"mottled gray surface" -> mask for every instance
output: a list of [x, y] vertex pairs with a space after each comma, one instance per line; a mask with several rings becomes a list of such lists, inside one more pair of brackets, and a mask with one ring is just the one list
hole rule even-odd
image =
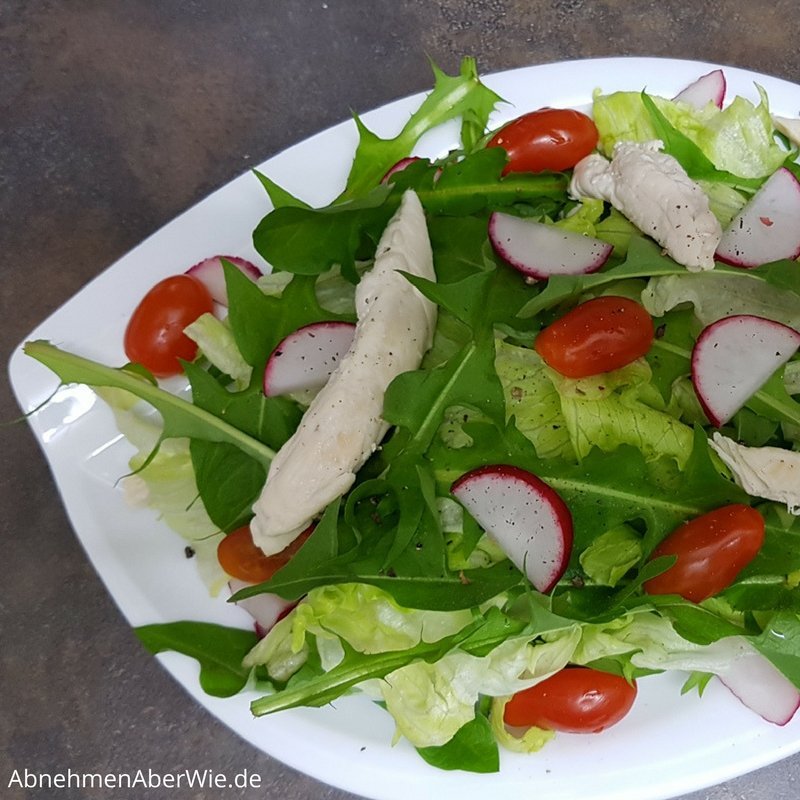
[[[463, 54], [475, 54], [483, 72], [568, 58], [631, 54], [693, 58], [737, 65], [792, 79], [800, 77], [796, 4], [788, 0], [743, 2], [671, 0], [632, 2], [442, 0], [438, 3], [259, 0], [172, 2], [160, 0], [0, 0], [0, 232], [2, 320], [0, 335], [5, 358], [35, 324], [131, 247], [209, 192], [285, 146], [346, 117], [350, 108], [361, 111], [430, 86], [426, 54], [452, 72]], [[350, 796], [301, 776], [248, 746], [204, 712], [143, 652], [85, 558], [67, 522], [44, 461], [26, 426], [0, 429], [0, 499], [2, 503], [2, 591], [0, 595], [0, 797], [124, 797], [125, 793], [68, 790], [30, 794], [6, 788], [13, 769], [124, 772], [144, 766], [161, 773], [206, 767], [231, 774], [247, 768], [263, 776], [263, 788], [251, 792], [155, 791], [149, 796], [197, 800], [208, 797], [343, 799]], [[794, 758], [724, 785], [691, 795], [692, 800], [788, 800], [799, 796], [800, 758]], [[5, 383], [0, 396], [0, 419], [11, 419], [18, 412]]]

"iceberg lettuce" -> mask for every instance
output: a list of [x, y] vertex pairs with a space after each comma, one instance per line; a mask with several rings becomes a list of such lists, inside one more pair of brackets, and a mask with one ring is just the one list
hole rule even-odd
[[537, 353], [529, 348], [515, 347], [497, 339], [495, 367], [503, 387], [508, 418], [514, 417], [517, 429], [532, 442], [540, 458], [562, 457], [573, 458], [575, 454], [561, 409], [561, 402], [558, 392], [545, 371], [543, 363]]
[[234, 380], [236, 388], [243, 389], [249, 384], [252, 373], [252, 367], [245, 361], [238, 348], [232, 331], [225, 321], [220, 320], [211, 313], [205, 313], [184, 329], [184, 333], [197, 344], [201, 352], [208, 360], [214, 366]]
[[418, 747], [442, 745], [451, 739], [460, 728], [474, 718], [476, 704], [480, 696], [507, 697], [533, 685], [566, 666], [580, 638], [580, 628], [575, 624], [547, 642], [531, 645], [529, 636], [520, 636], [509, 639], [484, 656], [479, 657], [456, 650], [433, 663], [418, 661], [391, 672], [381, 684], [381, 695], [397, 725], [398, 732]]
[[584, 458], [594, 446], [609, 453], [624, 443], [636, 447], [651, 461], [664, 456], [674, 459], [679, 466], [684, 465], [692, 450], [693, 435], [691, 429], [665, 411], [661, 398], [651, 381], [652, 374], [649, 365], [642, 358], [616, 371], [580, 379], [569, 379], [548, 368], [533, 350], [498, 342], [495, 366], [503, 387], [509, 417], [513, 416], [517, 427], [534, 445], [540, 457]]
[[762, 280], [755, 280], [748, 271], [742, 270], [741, 275], [714, 270], [710, 272], [660, 276], [651, 278], [641, 297], [641, 302], [651, 315], [661, 317], [668, 311], [686, 303], [692, 304], [696, 316], [703, 326], [727, 316], [744, 313], [765, 317], [796, 328], [800, 328], [800, 295], [781, 286]]
[[[223, 534], [209, 517], [199, 496], [190, 454], [188, 438], [169, 438], [159, 442], [162, 432], [161, 418], [150, 406], [124, 390], [100, 387], [95, 390], [112, 409], [118, 429], [136, 451], [129, 461], [132, 473], [122, 478], [120, 483], [130, 506], [153, 509], [167, 525], [185, 539], [194, 552], [200, 575], [212, 595], [217, 595], [227, 582], [227, 576], [221, 568], [216, 555], [217, 546]], [[158, 444], [158, 451], [151, 457], [154, 449]]]
[[[711, 104], [699, 110], [686, 104], [659, 97], [652, 98], [657, 107], [670, 123], [699, 147], [716, 168], [744, 178], [762, 178], [774, 172], [784, 161], [787, 152], [775, 141], [766, 93], [757, 85], [760, 101], [757, 105], [742, 97], [737, 97], [722, 110]], [[659, 138], [639, 92], [617, 92], [605, 95], [598, 92], [594, 97], [593, 116], [599, 131], [601, 150], [610, 156], [616, 143], [622, 141], [646, 141]]]
[[248, 654], [247, 663], [252, 666], [264, 665], [272, 678], [286, 680], [289, 665], [298, 670], [305, 659], [297, 658], [306, 650], [308, 635], [314, 635], [324, 669], [329, 670], [340, 661], [344, 653], [341, 641], [346, 642], [352, 649], [365, 654], [406, 650], [422, 642], [433, 642], [459, 631], [472, 621], [472, 611], [466, 610], [449, 612], [408, 609], [399, 606], [388, 593], [367, 584], [352, 583], [324, 586], [313, 590]]
[[580, 555], [579, 559], [582, 568], [589, 578], [597, 584], [613, 587], [643, 556], [643, 548], [641, 538], [629, 525], [621, 524], [599, 535]]

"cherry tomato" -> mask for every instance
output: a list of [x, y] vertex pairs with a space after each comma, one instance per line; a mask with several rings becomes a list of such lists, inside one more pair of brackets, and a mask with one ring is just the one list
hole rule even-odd
[[519, 172], [562, 171], [573, 167], [596, 147], [598, 140], [598, 131], [592, 119], [576, 110], [544, 108], [523, 115], [512, 121], [499, 130], [488, 143], [488, 147], [500, 146], [508, 152], [509, 160], [502, 173]]
[[228, 575], [250, 583], [260, 583], [269, 579], [293, 557], [313, 531], [313, 525], [305, 530], [289, 545], [283, 551], [270, 556], [266, 555], [254, 544], [249, 526], [243, 526], [226, 535], [218, 546], [217, 555], [220, 565]]
[[535, 350], [547, 364], [561, 374], [571, 378], [579, 378], [608, 372], [623, 367], [648, 352], [654, 337], [654, 327], [651, 317], [639, 303], [624, 297], [602, 296], [583, 303], [540, 332], [535, 341]]
[[125, 332], [124, 341], [125, 352], [130, 361], [142, 364], [158, 378], [178, 374], [182, 371], [179, 359], [192, 360], [197, 353], [197, 345], [183, 333], [183, 329], [204, 313], [213, 311], [213, 300], [206, 286], [191, 275], [176, 275], [164, 279], [150, 289], [133, 312]]
[[660, 543], [651, 557], [674, 555], [678, 560], [667, 570], [644, 584], [645, 591], [651, 594], [677, 594], [688, 600], [697, 603], [718, 593], [729, 586], [757, 554], [764, 540], [766, 522], [757, 510], [742, 504], [732, 504], [714, 510], [683, 524]]
[[567, 667], [531, 688], [515, 694], [505, 706], [504, 723], [514, 727], [536, 726], [544, 729], [573, 733], [594, 733], [599, 732], [617, 723], [629, 712], [637, 695], [637, 686], [620, 676], [586, 667]]

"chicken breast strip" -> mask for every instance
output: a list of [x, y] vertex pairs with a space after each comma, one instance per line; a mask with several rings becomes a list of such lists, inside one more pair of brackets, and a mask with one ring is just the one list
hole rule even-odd
[[580, 161], [574, 168], [569, 194], [577, 198], [586, 197], [606, 200], [645, 233], [651, 236], [676, 261], [691, 271], [714, 269], [714, 254], [722, 235], [721, 226], [710, 209], [708, 198], [698, 184], [690, 178], [675, 158], [660, 151], [663, 145], [660, 141], [642, 143], [622, 142], [615, 145], [611, 162], [598, 154], [591, 154]]
[[438, 307], [420, 293], [399, 271], [435, 280], [432, 255], [423, 208], [416, 194], [408, 190], [380, 239], [373, 268], [363, 276], [356, 290], [357, 323], [351, 348], [306, 411], [297, 430], [276, 455], [271, 464], [263, 491], [253, 507], [255, 515], [251, 523], [253, 541], [269, 556], [287, 547], [331, 501], [344, 494], [353, 484], [356, 473], [378, 446], [389, 426], [382, 418], [385, 391], [397, 375], [417, 368], [432, 342]]
[[800, 516], [800, 452], [769, 446], [755, 447], [744, 446], [716, 432], [709, 443], [733, 474], [736, 483], [750, 495], [786, 504], [788, 512]]

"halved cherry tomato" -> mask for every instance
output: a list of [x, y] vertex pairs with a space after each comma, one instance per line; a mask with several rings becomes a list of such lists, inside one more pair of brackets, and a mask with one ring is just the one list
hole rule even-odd
[[197, 345], [183, 333], [184, 328], [196, 320], [201, 314], [213, 311], [213, 300], [206, 286], [193, 276], [183, 274], [169, 277], [159, 282], [149, 290], [134, 311], [126, 329], [124, 339], [125, 352], [130, 361], [142, 364], [157, 377], [165, 377], [178, 374], [182, 371], [179, 359], [190, 361], [196, 356]]
[[651, 317], [639, 303], [624, 297], [612, 296], [600, 296], [579, 305], [539, 333], [534, 344], [535, 350], [550, 367], [569, 378], [580, 378], [607, 372], [623, 367], [648, 352], [654, 337], [654, 327]]
[[658, 545], [651, 557], [673, 555], [678, 558], [672, 567], [644, 584], [645, 591], [651, 594], [676, 594], [695, 603], [701, 602], [728, 587], [757, 554], [763, 543], [765, 534], [765, 522], [758, 510], [742, 504], [732, 504], [711, 511], [683, 524]]
[[312, 525], [304, 531], [289, 545], [277, 554], [267, 556], [254, 544], [249, 526], [243, 526], [226, 535], [218, 545], [217, 555], [220, 565], [228, 575], [250, 583], [259, 583], [268, 580], [291, 559], [310, 535], [313, 529]]
[[537, 726], [544, 729], [573, 733], [594, 733], [599, 732], [619, 722], [630, 710], [637, 695], [637, 684], [617, 675], [585, 667], [567, 667], [531, 688], [515, 694], [505, 706], [504, 721], [508, 726], [519, 727]]
[[596, 147], [598, 140], [598, 131], [592, 119], [578, 111], [567, 109], [544, 108], [523, 115], [512, 121], [499, 130], [488, 143], [487, 147], [502, 147], [508, 153], [509, 161], [502, 173], [519, 172], [562, 171], [573, 167]]

